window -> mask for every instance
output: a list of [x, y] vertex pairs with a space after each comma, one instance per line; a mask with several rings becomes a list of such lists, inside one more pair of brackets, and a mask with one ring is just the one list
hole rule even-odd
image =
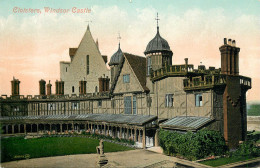
[[72, 102], [71, 105], [71, 109], [74, 110], [78, 110], [79, 108], [79, 102]]
[[173, 107], [174, 104], [173, 99], [173, 94], [166, 94], [165, 97], [165, 107]]
[[151, 72], [151, 57], [149, 57], [151, 56], [147, 57], [147, 75], [149, 76]]
[[125, 83], [129, 83], [130, 81], [130, 77], [129, 76], [131, 75], [127, 74], [125, 75], [123, 75], [123, 82]]
[[95, 88], [95, 92], [97, 92], [98, 91], [98, 87], [96, 86]]
[[48, 110], [55, 110], [55, 104], [53, 103], [49, 103], [48, 106]]
[[133, 114], [137, 114], [136, 101], [136, 96], [133, 96]]
[[74, 93], [74, 86], [72, 86], [72, 93]]
[[195, 94], [195, 106], [197, 107], [201, 107], [202, 105], [202, 94]]
[[87, 55], [86, 60], [86, 71], [88, 75], [89, 73], [89, 55]]
[[98, 103], [98, 107], [102, 107], [102, 100], [99, 100]]
[[132, 107], [131, 96], [126, 96], [128, 97], [124, 97], [124, 106], [125, 114], [131, 114], [132, 112], [131, 111]]
[[66, 68], [66, 73], [67, 71], [67, 66]]

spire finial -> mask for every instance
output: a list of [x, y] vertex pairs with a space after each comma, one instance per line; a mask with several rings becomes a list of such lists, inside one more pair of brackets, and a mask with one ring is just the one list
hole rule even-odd
[[118, 32], [118, 37], [117, 38], [119, 42], [119, 49], [120, 47], [120, 41], [121, 39], [120, 32]]
[[89, 24], [91, 23], [93, 22], [90, 20], [86, 20], [87, 24], [88, 22], [87, 29], [87, 30], [91, 30], [89, 28]]
[[159, 27], [158, 22], [160, 19], [158, 17], [158, 11], [157, 13], [157, 17], [155, 19], [157, 22], [157, 32], [159, 32]]

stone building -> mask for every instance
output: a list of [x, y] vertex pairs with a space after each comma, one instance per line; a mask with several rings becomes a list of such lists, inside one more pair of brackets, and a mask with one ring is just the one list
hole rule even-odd
[[86, 93], [98, 92], [99, 88], [99, 84], [97, 78], [104, 76], [108, 76], [110, 79], [110, 73], [106, 66], [107, 60], [107, 56], [101, 55], [99, 49], [98, 42], [99, 41], [95, 42], [91, 34], [89, 26], [88, 26], [86, 31], [78, 47], [79, 48], [69, 48], [70, 62], [60, 61], [60, 77], [61, 81], [64, 81], [64, 94], [80, 94], [79, 87], [79, 81], [87, 81], [86, 89]]
[[[188, 58], [184, 58], [183, 64], [179, 65], [172, 64], [173, 53], [167, 41], [161, 37], [158, 25], [155, 37], [148, 44], [144, 52], [145, 57], [131, 54], [122, 51], [119, 44], [118, 51], [110, 58], [110, 74], [106, 74], [105, 62], [100, 53], [98, 47], [94, 41], [88, 28], [80, 44], [78, 49], [70, 49], [71, 63], [61, 62], [61, 81], [57, 81], [55, 90], [59, 90], [55, 95], [49, 94], [45, 95], [45, 90], [40, 88], [40, 96], [25, 96], [15, 94], [9, 97], [3, 95], [0, 101], [1, 109], [1, 122], [3, 126], [4, 134], [53, 131], [61, 133], [68, 131], [88, 131], [120, 138], [131, 139], [143, 147], [158, 146], [157, 136], [159, 128], [180, 131], [196, 131], [203, 128], [220, 131], [224, 136], [226, 141], [230, 148], [236, 147], [239, 142], [246, 139], [246, 91], [251, 88], [251, 78], [239, 75], [239, 54], [240, 48], [236, 47], [235, 41], [224, 39], [224, 43], [220, 48], [221, 68], [209, 67], [208, 69], [202, 64], [196, 70], [193, 64], [189, 64]], [[16, 78], [16, 85], [13, 89], [19, 90], [19, 83]], [[45, 87], [45, 82], [40, 80], [40, 87]], [[51, 89], [49, 84], [46, 92]]]

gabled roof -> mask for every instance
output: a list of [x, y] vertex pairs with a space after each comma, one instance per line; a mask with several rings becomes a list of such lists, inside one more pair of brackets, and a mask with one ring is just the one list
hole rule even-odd
[[125, 63], [125, 58], [129, 63], [129, 64], [138, 80], [144, 91], [149, 91], [149, 90], [146, 86], [146, 58], [144, 57], [139, 56], [130, 54], [128, 53], [123, 53], [123, 57], [121, 59], [119, 64], [119, 68], [114, 80], [111, 86], [111, 94], [114, 90], [119, 77], [124, 63]]
[[208, 117], [204, 117], [188, 116], [178, 116], [176, 117], [175, 117], [166, 121], [161, 124], [160, 123], [160, 127], [165, 128], [176, 130], [190, 130], [194, 131], [199, 129], [213, 120], [214, 119], [212, 119]]
[[146, 58], [144, 57], [133, 55], [128, 53], [124, 53], [125, 56], [134, 72], [141, 85], [144, 90], [145, 91], [149, 91], [149, 90], [146, 86]]

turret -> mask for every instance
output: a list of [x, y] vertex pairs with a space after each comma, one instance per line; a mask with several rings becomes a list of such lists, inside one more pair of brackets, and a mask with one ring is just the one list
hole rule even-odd
[[13, 76], [13, 80], [11, 82], [11, 90], [12, 96], [19, 96], [20, 94], [20, 83], [19, 79], [15, 79]]

